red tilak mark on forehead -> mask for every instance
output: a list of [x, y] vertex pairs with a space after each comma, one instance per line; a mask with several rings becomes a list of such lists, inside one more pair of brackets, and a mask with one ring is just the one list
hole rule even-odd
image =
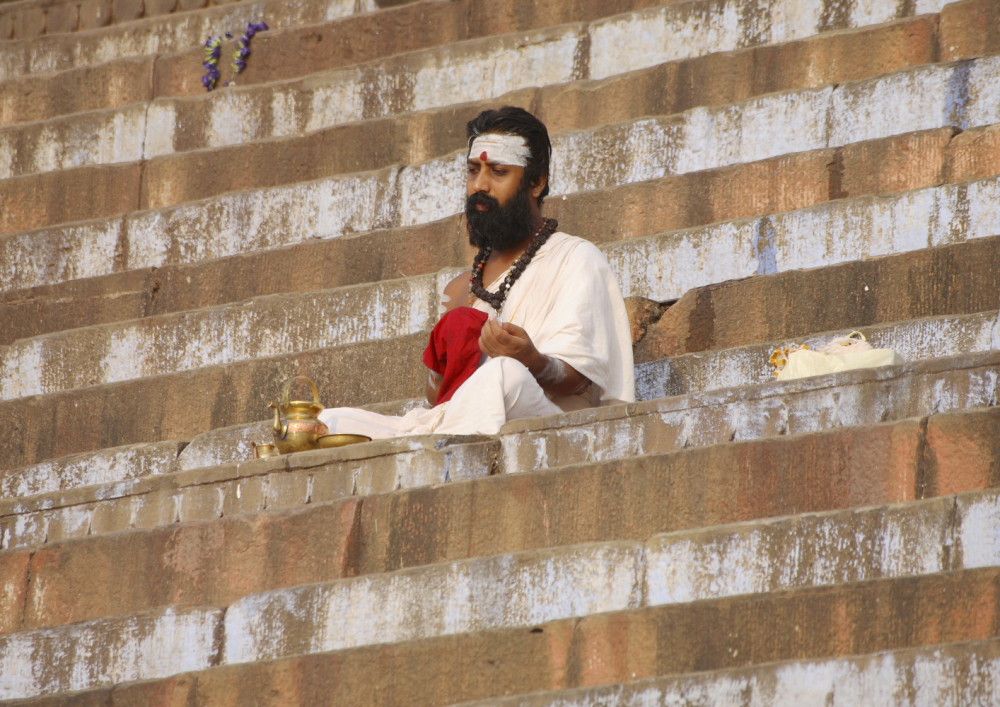
[[480, 155], [480, 159], [483, 163], [488, 161], [488, 155], [487, 151], [483, 151]]

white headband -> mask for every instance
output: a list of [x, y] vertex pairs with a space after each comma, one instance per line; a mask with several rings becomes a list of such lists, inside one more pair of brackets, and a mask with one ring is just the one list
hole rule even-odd
[[469, 159], [496, 164], [526, 167], [531, 156], [530, 150], [525, 139], [520, 136], [497, 133], [487, 133], [475, 137], [470, 147], [469, 154]]

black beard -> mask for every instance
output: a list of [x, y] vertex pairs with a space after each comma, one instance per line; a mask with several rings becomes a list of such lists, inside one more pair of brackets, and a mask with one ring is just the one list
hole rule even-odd
[[[531, 234], [533, 223], [529, 189], [520, 189], [507, 205], [501, 206], [495, 198], [482, 193], [476, 193], [468, 196], [465, 211], [470, 243], [480, 249], [487, 247], [501, 252], [513, 249], [522, 244]], [[475, 208], [479, 203], [491, 207], [482, 213]]]

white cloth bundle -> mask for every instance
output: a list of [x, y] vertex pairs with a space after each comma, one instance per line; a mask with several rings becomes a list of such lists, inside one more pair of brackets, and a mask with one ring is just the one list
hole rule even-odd
[[844, 371], [898, 364], [904, 361], [893, 349], [877, 349], [872, 347], [860, 332], [856, 331], [847, 336], [837, 337], [816, 350], [801, 348], [787, 354], [787, 362], [776, 374], [777, 379], [784, 381]]

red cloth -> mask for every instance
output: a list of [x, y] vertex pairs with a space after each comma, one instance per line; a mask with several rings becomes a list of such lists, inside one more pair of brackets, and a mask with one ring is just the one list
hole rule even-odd
[[486, 313], [470, 307], [459, 307], [445, 314], [431, 332], [428, 345], [423, 354], [423, 361], [428, 368], [443, 376], [436, 404], [440, 404], [449, 400], [460, 385], [476, 371], [480, 364], [482, 355], [478, 342], [482, 327], [489, 317]]

